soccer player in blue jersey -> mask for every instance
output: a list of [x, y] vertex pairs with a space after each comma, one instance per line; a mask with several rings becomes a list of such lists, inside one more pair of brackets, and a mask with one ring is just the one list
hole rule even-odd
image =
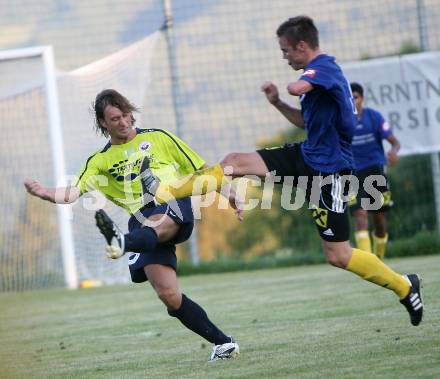
[[[129, 257], [129, 265], [132, 281], [136, 283], [144, 282], [148, 280], [167, 309], [169, 315], [180, 320], [182, 324], [208, 341], [214, 344], [211, 360], [231, 358], [239, 353], [239, 345], [211, 322], [202, 307], [180, 292], [176, 275], [176, 244], [183, 242], [189, 238], [193, 230], [194, 220], [190, 197], [186, 197], [171, 204], [156, 205], [150, 202], [145, 205], [140, 180], [144, 162], [148, 162], [148, 169], [153, 170], [160, 180], [168, 180], [183, 174], [188, 174], [202, 168], [205, 164], [204, 160], [176, 136], [169, 132], [159, 129], [139, 129], [134, 127], [135, 120], [133, 114], [138, 109], [116, 90], [107, 89], [98, 94], [94, 104], [96, 130], [104, 136], [109, 137], [109, 141], [104, 148], [90, 156], [81, 170], [76, 184], [67, 188], [46, 188], [34, 180], [26, 180], [25, 186], [29, 193], [42, 199], [61, 204], [67, 204], [76, 201], [82, 194], [94, 190], [98, 190], [114, 203], [127, 210], [131, 215], [128, 225], [129, 233], [124, 235], [103, 210], [97, 210], [96, 215], [97, 225], [107, 241], [107, 253], [110, 258], [119, 258], [126, 252], [132, 252]], [[231, 193], [230, 200], [235, 203], [235, 194]], [[237, 208], [237, 215], [241, 219], [241, 210]]]
[[[287, 144], [283, 147], [258, 151], [250, 153], [236, 153], [228, 154], [221, 163], [186, 178], [183, 186], [170, 182], [150, 187], [147, 180], [143, 180], [145, 190], [155, 196], [157, 202], [161, 202], [170, 197], [180, 198], [192, 193], [203, 193], [216, 189], [222, 185], [225, 168], [231, 167], [234, 176], [256, 175], [264, 178], [270, 171], [281, 177], [293, 177], [295, 184], [302, 177], [307, 177], [309, 185], [306, 190], [306, 196], [311, 202], [312, 214], [322, 241], [323, 252], [330, 264], [351, 272], [366, 280], [391, 290], [396, 294], [409, 313], [412, 325], [418, 325], [421, 321], [423, 313], [420, 279], [417, 274], [401, 275], [397, 273], [372, 254], [350, 246], [349, 239], [349, 220], [345, 192], [344, 177], [351, 174], [354, 167], [351, 145], [357, 121], [357, 115], [349, 84], [333, 57], [321, 52], [319, 46], [318, 31], [312, 19], [306, 16], [299, 16], [290, 19], [280, 25], [277, 31], [278, 41], [283, 57], [294, 70], [304, 70], [298, 80], [289, 84], [286, 88], [290, 95], [300, 97], [301, 109], [294, 108], [280, 99], [277, 87], [271, 82], [264, 83], [261, 88], [270, 103], [286, 117], [291, 123], [306, 130], [307, 139], [302, 144]], [[216, 179], [216, 186], [202, 188], [195, 192], [192, 186], [201, 174], [210, 175]], [[313, 194], [313, 178], [323, 183], [317, 197]]]
[[[388, 180], [385, 173], [386, 163], [393, 164], [397, 161], [400, 144], [389, 125], [378, 111], [367, 107], [363, 107], [363, 87], [357, 83], [350, 84], [358, 115], [358, 120], [353, 139], [352, 147], [355, 165], [355, 172], [360, 184], [357, 196], [350, 200], [350, 210], [355, 218], [356, 224], [355, 238], [357, 246], [362, 250], [372, 252], [383, 261], [388, 237], [386, 221], [386, 212], [393, 206]], [[374, 189], [382, 194], [381, 206], [373, 210], [361, 208], [361, 199], [371, 198], [370, 194], [366, 192], [363, 183], [371, 175], [382, 176], [383, 182], [379, 184], [373, 181]], [[371, 243], [369, 235], [369, 223], [368, 216], [370, 212], [372, 214], [374, 231], [372, 235], [373, 243], [373, 251], [371, 247]], [[383, 140], [387, 140], [391, 144], [391, 148], [385, 157], [383, 145]]]

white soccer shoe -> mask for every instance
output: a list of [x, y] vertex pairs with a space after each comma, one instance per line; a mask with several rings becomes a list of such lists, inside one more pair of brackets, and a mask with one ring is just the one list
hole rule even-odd
[[101, 208], [95, 214], [96, 224], [101, 232], [104, 236], [108, 244], [106, 248], [106, 256], [112, 259], [117, 259], [121, 257], [125, 254], [125, 240], [123, 232], [119, 228]]
[[231, 336], [231, 342], [226, 343], [219, 345], [214, 345], [213, 350], [210, 358], [210, 362], [214, 362], [214, 361], [226, 359], [235, 358], [239, 355], [240, 351], [239, 350], [239, 346]]

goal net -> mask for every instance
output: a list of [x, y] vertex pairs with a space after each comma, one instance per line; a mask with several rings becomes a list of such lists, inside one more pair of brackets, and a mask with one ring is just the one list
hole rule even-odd
[[58, 285], [63, 284], [63, 272], [60, 252], [61, 248], [57, 224], [57, 209], [50, 204], [26, 195], [23, 185], [24, 178], [31, 177], [37, 178], [48, 185], [54, 186], [54, 178], [50, 146], [49, 123], [44, 86], [45, 81], [43, 55], [36, 49], [1, 54], [0, 67], [0, 122], [2, 126], [2, 137], [0, 141], [0, 157], [2, 177], [0, 188], [1, 229], [0, 234], [0, 290], [23, 290], [31, 288]]
[[[117, 89], [142, 109], [150, 76], [150, 63], [154, 47], [160, 34], [157, 32], [105, 58], [70, 72], [60, 72], [56, 74], [59, 123], [56, 127], [62, 140], [62, 149], [54, 149], [53, 145], [58, 143], [50, 129], [52, 106], [48, 101], [47, 75], [48, 68], [43, 56], [30, 48], [0, 53], [0, 121], [3, 135], [0, 141], [0, 156], [3, 176], [0, 186], [0, 208], [2, 212], [2, 227], [0, 233], [0, 291], [12, 291], [66, 285], [74, 287], [83, 280], [95, 280], [110, 284], [130, 281], [125, 260], [109, 261], [104, 254], [105, 243], [94, 223], [94, 209], [98, 206], [95, 194], [87, 194], [71, 206], [56, 206], [26, 194], [23, 184], [24, 178], [34, 178], [46, 186], [53, 187], [73, 179], [87, 158], [106, 144], [106, 140], [95, 133], [93, 127], [93, 116], [89, 109], [97, 93], [106, 88]], [[103, 208], [124, 228], [128, 217], [123, 210], [106, 202]], [[66, 256], [66, 250], [75, 251], [74, 256]], [[23, 54], [24, 50], [31, 51], [35, 54]], [[63, 234], [60, 225], [68, 228]], [[64, 173], [60, 178], [60, 167]], [[64, 207], [60, 214], [59, 207]]]

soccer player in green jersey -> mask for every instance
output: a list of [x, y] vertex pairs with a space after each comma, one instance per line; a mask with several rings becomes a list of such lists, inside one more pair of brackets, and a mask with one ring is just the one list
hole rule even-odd
[[[98, 210], [95, 216], [98, 228], [107, 240], [107, 255], [111, 258], [117, 258], [130, 251], [129, 265], [132, 281], [136, 283], [144, 282], [148, 280], [167, 309], [170, 316], [177, 318], [188, 328], [214, 344], [211, 360], [235, 357], [239, 352], [239, 345], [211, 322], [203, 308], [179, 291], [176, 273], [176, 244], [187, 240], [193, 231], [194, 219], [190, 197], [165, 204], [157, 205], [148, 201], [143, 195], [140, 180], [142, 169], [152, 170], [159, 180], [171, 180], [196, 171], [204, 167], [205, 161], [181, 140], [170, 132], [159, 129], [139, 129], [134, 127], [135, 121], [133, 114], [139, 110], [116, 90], [107, 89], [97, 95], [94, 105], [96, 130], [109, 139], [105, 147], [89, 157], [80, 172], [76, 183], [66, 188], [46, 188], [34, 180], [27, 180], [24, 184], [29, 193], [42, 199], [59, 204], [73, 203], [83, 194], [90, 191], [97, 190], [104, 194], [106, 198], [129, 212], [131, 216], [128, 225], [129, 233], [124, 235], [103, 210]], [[241, 219], [241, 208], [235, 204], [235, 194], [232, 190], [229, 195], [230, 204], [236, 209], [238, 218]]]

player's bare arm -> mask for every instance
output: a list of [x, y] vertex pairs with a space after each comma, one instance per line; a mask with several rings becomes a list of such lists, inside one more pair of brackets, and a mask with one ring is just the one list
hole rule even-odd
[[53, 188], [47, 188], [43, 186], [37, 181], [33, 179], [27, 179], [24, 183], [25, 188], [30, 194], [39, 198], [45, 200], [58, 204], [69, 204], [75, 202], [79, 198], [81, 194], [79, 188], [74, 186], [63, 187]]
[[300, 96], [312, 90], [313, 89], [313, 85], [307, 81], [303, 80], [299, 80], [291, 83], [287, 86], [287, 90], [291, 95], [296, 96]]
[[386, 138], [387, 140], [391, 145], [391, 149], [388, 151], [387, 156], [388, 162], [390, 165], [394, 165], [397, 162], [398, 158], [398, 153], [400, 149], [401, 146], [399, 140], [392, 134]]
[[273, 106], [279, 110], [281, 114], [285, 117], [293, 124], [300, 128], [304, 128], [304, 123], [301, 111], [302, 110], [292, 107], [280, 99], [278, 90], [276, 86], [271, 82], [265, 82], [261, 87], [262, 92], [264, 92], [268, 100]]

